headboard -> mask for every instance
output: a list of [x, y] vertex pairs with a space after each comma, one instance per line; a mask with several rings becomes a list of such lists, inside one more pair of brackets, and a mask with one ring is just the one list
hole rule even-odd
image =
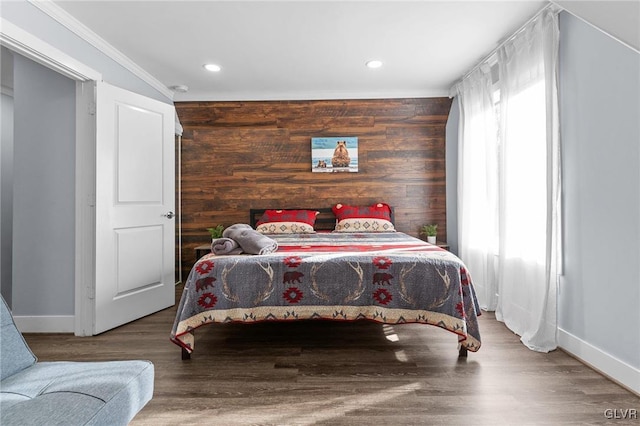
[[[291, 208], [288, 210], [309, 210], [318, 211], [319, 213], [316, 218], [314, 229], [317, 231], [333, 231], [336, 226], [336, 218], [331, 207], [326, 208]], [[250, 225], [255, 229], [258, 221], [267, 209], [250, 209]], [[391, 209], [390, 215], [392, 224], [394, 220], [394, 215], [393, 208], [389, 208]]]

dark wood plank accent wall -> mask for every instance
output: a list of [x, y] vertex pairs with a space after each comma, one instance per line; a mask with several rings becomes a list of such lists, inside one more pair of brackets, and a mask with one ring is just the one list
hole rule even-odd
[[[182, 218], [183, 266], [188, 272], [194, 261], [194, 247], [210, 241], [206, 228], [220, 224], [249, 223], [249, 208], [328, 207], [336, 203], [366, 205], [376, 202], [386, 202], [395, 208], [395, 223], [398, 230], [418, 237], [420, 226], [426, 223], [438, 223], [439, 239], [446, 241], [445, 180], [445, 128], [451, 103], [449, 98], [414, 98], [407, 99], [298, 101], [204, 102], [176, 102], [177, 113], [184, 128], [182, 143]], [[311, 137], [326, 137], [331, 136], [358, 136], [359, 173], [311, 173]]]

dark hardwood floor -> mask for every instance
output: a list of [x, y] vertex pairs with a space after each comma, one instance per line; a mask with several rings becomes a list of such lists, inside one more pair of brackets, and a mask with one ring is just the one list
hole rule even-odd
[[[26, 334], [26, 339], [40, 361], [61, 360], [90, 361], [124, 359], [149, 359], [155, 364], [155, 396], [133, 421], [132, 425], [171, 425], [194, 424], [217, 425], [496, 425], [624, 424], [640, 425], [640, 398], [559, 350], [546, 354], [529, 351], [492, 313], [483, 313], [480, 319], [483, 347], [465, 359], [458, 359], [456, 336], [436, 327], [412, 324], [393, 326], [364, 322], [349, 323], [314, 321], [291, 323], [234, 324], [206, 326], [196, 331], [196, 348], [191, 360], [181, 361], [181, 349], [168, 340], [176, 309], [170, 308], [98, 336], [85, 338], [56, 334]], [[628, 418], [634, 411], [637, 418]]]

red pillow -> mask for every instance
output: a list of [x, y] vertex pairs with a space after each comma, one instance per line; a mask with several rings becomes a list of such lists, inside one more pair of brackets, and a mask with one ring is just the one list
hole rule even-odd
[[310, 210], [266, 210], [256, 224], [256, 226], [266, 223], [273, 222], [296, 222], [305, 223], [313, 227], [315, 223], [316, 217], [319, 212]]
[[391, 210], [389, 205], [384, 203], [378, 203], [370, 206], [352, 206], [340, 204], [336, 204], [332, 209], [338, 221], [345, 219], [358, 218], [370, 218], [383, 219], [391, 222]]

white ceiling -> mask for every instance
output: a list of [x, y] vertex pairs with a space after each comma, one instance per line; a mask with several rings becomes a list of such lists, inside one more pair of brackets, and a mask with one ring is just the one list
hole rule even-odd
[[[175, 100], [260, 100], [373, 98], [447, 96], [451, 85], [482, 59], [545, 5], [547, 1], [291, 1], [80, 1], [54, 0], [58, 5], [166, 86], [185, 85], [189, 87], [188, 93], [176, 93]], [[205, 71], [201, 65], [209, 62], [219, 64], [223, 69], [218, 74]], [[381, 68], [372, 70], [363, 65], [369, 59], [380, 59], [385, 63]]]
[[594, 26], [603, 30], [610, 35], [637, 51], [640, 51], [640, 0], [625, 0], [621, 1], [615, 0], [598, 1], [590, 0], [554, 0], [556, 4]]

